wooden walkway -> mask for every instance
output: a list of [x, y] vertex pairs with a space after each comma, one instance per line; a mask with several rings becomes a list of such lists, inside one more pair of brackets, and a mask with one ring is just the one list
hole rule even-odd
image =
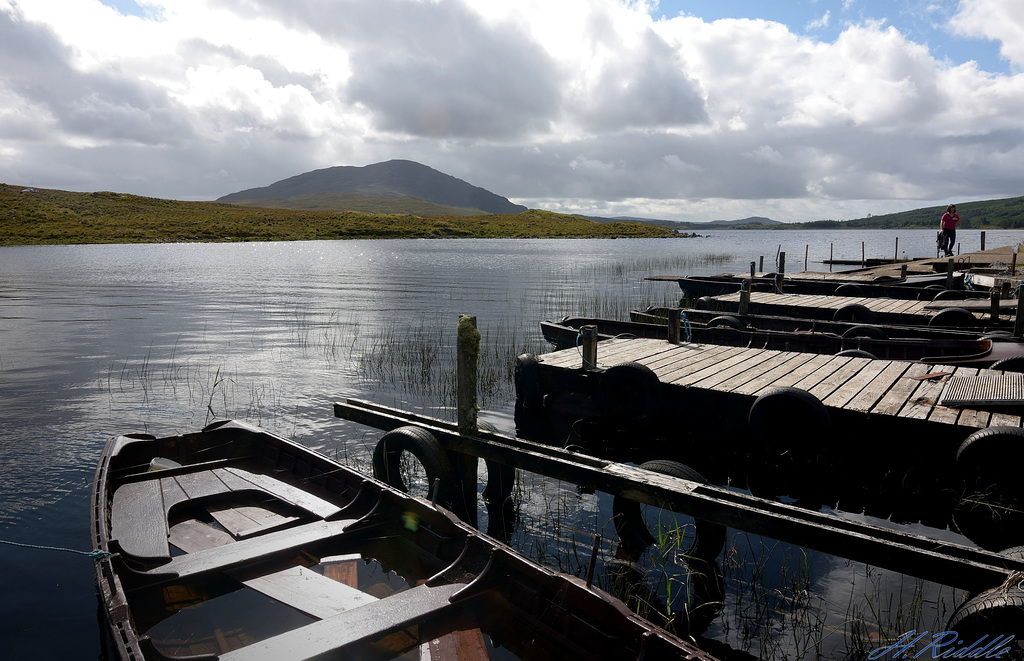
[[[1006, 413], [941, 406], [937, 404], [946, 381], [953, 376], [999, 375], [1003, 372], [984, 369], [824, 355], [711, 345], [686, 344], [674, 345], [663, 340], [645, 339], [611, 339], [598, 344], [598, 365], [605, 366], [635, 361], [652, 369], [663, 384], [755, 397], [769, 388], [787, 386], [799, 388], [815, 396], [827, 407], [863, 414], [921, 420], [960, 427], [964, 436], [988, 426], [1022, 427], [1021, 416]], [[539, 363], [548, 367], [572, 369], [581, 367], [581, 356], [575, 348], [538, 356]]]
[[[937, 302], [880, 298], [815, 295], [784, 294], [761, 292], [750, 292], [750, 310], [765, 313], [769, 308], [775, 311], [790, 310], [799, 316], [804, 314], [809, 318], [830, 318], [842, 307], [853, 304], [861, 305], [880, 317], [891, 317], [907, 323], [927, 324], [928, 320], [943, 309], [954, 307], [971, 308], [972, 313], [981, 320], [986, 318], [985, 312], [991, 309], [990, 301], [973, 302], [958, 300], [941, 301]], [[740, 292], [710, 297], [717, 310], [734, 311], [739, 308]], [[1003, 313], [1015, 311], [1017, 303], [1014, 299], [1000, 304]]]

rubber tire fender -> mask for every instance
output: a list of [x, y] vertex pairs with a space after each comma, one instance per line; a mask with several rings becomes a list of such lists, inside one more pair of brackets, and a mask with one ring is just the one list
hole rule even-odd
[[[996, 636], [1014, 634], [1018, 640], [1024, 640], [1024, 589], [1019, 581], [1012, 584], [998, 586], [978, 593], [960, 605], [951, 616], [947, 626], [947, 631], [957, 631], [961, 640], [972, 641], [980, 639], [983, 635]], [[1000, 551], [1001, 555], [1020, 560], [1024, 559], [1024, 547], [1018, 546]], [[1008, 658], [1019, 658], [1019, 647], [1018, 654]]]
[[928, 326], [933, 327], [959, 327], [974, 328], [979, 326], [980, 322], [976, 316], [964, 308], [954, 307], [943, 309], [929, 319]]
[[932, 301], [951, 300], [963, 300], [967, 298], [963, 291], [948, 289], [944, 289], [938, 292], [933, 298]]
[[442, 493], [452, 484], [453, 468], [445, 450], [430, 432], [420, 427], [412, 426], [403, 426], [385, 433], [378, 442], [374, 450], [372, 464], [375, 478], [401, 491], [408, 493], [410, 488], [405, 484], [400, 471], [400, 460], [403, 452], [409, 452], [420, 462], [426, 471], [428, 483], [428, 493], [432, 493], [435, 480], [439, 480]]
[[862, 337], [872, 339], [879, 339], [883, 340], [888, 339], [888, 335], [883, 329], [876, 326], [857, 325], [850, 328], [842, 333], [843, 339], [848, 339]]
[[876, 359], [875, 355], [863, 349], [846, 349], [837, 353], [836, 356], [845, 357], [857, 357], [871, 359]]
[[652, 422], [660, 412], [663, 395], [660, 381], [655, 373], [645, 365], [634, 362], [627, 362], [611, 366], [601, 374], [597, 389], [597, 403], [605, 415], [627, 419], [642, 424]]
[[739, 320], [736, 317], [728, 315], [721, 315], [713, 318], [707, 323], [707, 327], [711, 328], [716, 327], [722, 327], [731, 328], [737, 330], [742, 330], [743, 326]]
[[1015, 356], [1010, 356], [996, 361], [989, 366], [987, 369], [1000, 370], [1019, 373], [1024, 371], [1024, 355], [1017, 355]]
[[[826, 408], [814, 395], [794, 387], [787, 386], [768, 389], [756, 398], [748, 413], [748, 427], [754, 437], [770, 450], [781, 453], [791, 450], [802, 452], [815, 443], [806, 436], [821, 433], [827, 433], [831, 426], [830, 416]], [[796, 422], [800, 423], [799, 434], [795, 434], [786, 427]], [[796, 446], [790, 447], [787, 442], [799, 437], [805, 437]]]
[[[635, 560], [650, 546], [656, 541], [644, 521], [640, 503], [616, 494], [613, 501], [614, 525], [623, 551]], [[727, 538], [727, 526], [700, 519], [694, 519], [695, 533], [694, 542], [684, 555], [712, 563], [724, 549]], [[666, 460], [653, 460], [639, 464], [641, 469], [647, 470], [708, 485], [708, 481], [695, 470], [682, 463]]]
[[1024, 484], [1020, 482], [1018, 468], [1024, 458], [1024, 428], [996, 426], [977, 430], [962, 441], [956, 453], [956, 471], [963, 481], [965, 496], [980, 492], [986, 494], [980, 506], [972, 496], [955, 505], [952, 514], [953, 521], [959, 531], [984, 549], [997, 549], [1024, 542], [1024, 514], [1020, 512], [1024, 497]]
[[845, 283], [838, 286], [832, 294], [836, 296], [857, 297], [864, 297], [863, 289], [858, 285], [849, 283]]
[[834, 313], [832, 319], [835, 321], [847, 321], [864, 322], [869, 323], [875, 321], [875, 314], [868, 308], [862, 304], [854, 303], [849, 303], [838, 308]]

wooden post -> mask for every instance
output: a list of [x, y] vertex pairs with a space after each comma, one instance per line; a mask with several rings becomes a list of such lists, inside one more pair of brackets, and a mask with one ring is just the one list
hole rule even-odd
[[[477, 416], [479, 409], [477, 402], [477, 377], [481, 335], [477, 328], [475, 316], [462, 315], [459, 319], [457, 329], [457, 392], [458, 426], [459, 433], [473, 436], [478, 433]], [[452, 453], [453, 466], [458, 484], [457, 492], [453, 504], [456, 512], [461, 518], [475, 527], [477, 523], [477, 475], [478, 461], [477, 457], [460, 453]]]
[[1014, 326], [1014, 330], [1013, 334], [1015, 338], [1020, 338], [1024, 337], [1024, 296], [1018, 296], [1018, 303], [1015, 316]]
[[806, 271], [808, 267], [808, 260], [809, 244], [805, 244], [805, 251], [804, 270]]
[[581, 327], [583, 356], [583, 366], [584, 371], [591, 371], [597, 369], [597, 348], [598, 330], [596, 325], [585, 325]]
[[954, 258], [949, 258], [947, 264], [947, 270], [945, 288], [948, 289], [953, 289]]
[[829, 266], [829, 270], [831, 273], [833, 269], [834, 253], [834, 244], [830, 242], [830, 249]]
[[754, 261], [750, 261], [750, 275], [751, 279], [755, 278], [756, 274], [755, 267], [756, 265]]
[[763, 261], [764, 263], [764, 258], [763, 254], [760, 258], [759, 263], [759, 267], [758, 271], [763, 273], [764, 272]]
[[1020, 246], [1016, 245], [1012, 247], [1012, 259], [1010, 276], [1013, 277], [1015, 276], [1015, 270], [1018, 252], [1019, 252], [1019, 247]]
[[999, 319], [1000, 298], [1000, 293], [998, 289], [992, 289], [990, 296], [991, 304], [991, 308], [990, 317], [993, 322], [997, 322]]
[[776, 283], [775, 283], [777, 291], [781, 291], [784, 278], [785, 269], [786, 253], [781, 251], [778, 254], [778, 271], [776, 275]]
[[986, 240], [986, 232], [981, 230], [980, 235], [980, 250], [983, 251], [985, 250]]
[[894, 262], [894, 263], [898, 261], [898, 246], [899, 240], [897, 236], [895, 239]]
[[864, 243], [862, 240], [862, 268], [866, 266], [865, 241]]
[[672, 308], [668, 310], [668, 341], [673, 344], [679, 344], [681, 336], [681, 311], [677, 308]]
[[1004, 299], [1009, 299], [1010, 295], [1011, 283], [1005, 280], [1001, 284], [1001, 297]]
[[750, 299], [752, 285], [752, 281], [746, 281], [741, 285], [740, 298], [738, 309], [738, 313], [741, 317], [748, 314]]
[[901, 265], [900, 276], [901, 280], [905, 280], [907, 276], [908, 267], [909, 266], [905, 263]]

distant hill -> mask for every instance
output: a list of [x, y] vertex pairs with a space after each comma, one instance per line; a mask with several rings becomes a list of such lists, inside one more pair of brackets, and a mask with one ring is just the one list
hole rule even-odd
[[678, 230], [719, 229], [736, 229], [765, 228], [765, 226], [787, 226], [787, 224], [764, 217], [751, 217], [743, 219], [733, 220], [693, 221], [677, 221], [626, 216], [610, 218], [588, 216], [587, 218], [596, 222], [640, 222], [667, 227]]
[[455, 215], [514, 214], [526, 211], [527, 207], [515, 204], [505, 198], [419, 163], [406, 160], [392, 160], [362, 167], [340, 166], [312, 171], [282, 180], [264, 187], [244, 190], [221, 197], [216, 201], [251, 206], [332, 211], [353, 210], [381, 213], [410, 213], [418, 215]]
[[[965, 229], [1024, 229], [1024, 196], [983, 201], [956, 203], [958, 215], [962, 218], [960, 228]], [[840, 221], [834, 220], [824, 220], [795, 224], [791, 226], [804, 229], [822, 229], [827, 228], [850, 229], [891, 229], [912, 228], [937, 229], [941, 216], [945, 210], [945, 205], [888, 214], [871, 216], [858, 219]]]

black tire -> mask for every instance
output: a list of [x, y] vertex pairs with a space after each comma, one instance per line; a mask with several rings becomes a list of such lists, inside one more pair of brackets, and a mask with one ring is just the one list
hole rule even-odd
[[378, 442], [373, 452], [373, 471], [374, 477], [399, 490], [409, 493], [409, 486], [405, 484], [400, 468], [401, 457], [403, 453], [408, 452], [418, 460], [426, 471], [428, 495], [433, 495], [432, 490], [436, 480], [440, 480], [441, 494], [445, 494], [452, 481], [453, 468], [445, 450], [431, 433], [422, 428], [413, 426], [404, 426], [385, 433]]
[[[621, 549], [634, 561], [640, 557], [644, 551], [656, 541], [647, 526], [639, 502], [617, 495], [613, 499], [614, 524], [620, 543]], [[694, 519], [694, 542], [682, 555], [698, 559], [711, 563], [717, 558], [724, 548], [727, 536], [727, 528], [723, 525], [699, 519]], [[652, 460], [639, 465], [643, 469], [704, 484], [708, 482], [696, 470], [678, 462], [663, 460]]]
[[833, 315], [833, 321], [848, 321], [870, 323], [875, 320], [875, 314], [868, 308], [862, 304], [850, 303], [838, 308]]
[[988, 368], [990, 369], [1007, 371], [1008, 372], [1024, 372], [1024, 355], [1018, 355], [1016, 356], [1010, 356], [996, 361]]
[[882, 329], [876, 326], [872, 326], [856, 325], [846, 330], [842, 335], [843, 339], [848, 339], [862, 337], [872, 339], [879, 339], [883, 340], [888, 339], [887, 333]]
[[940, 291], [933, 297], [932, 301], [951, 300], [964, 300], [966, 296], [963, 291], [947, 289]]
[[997, 587], [984, 591], [964, 602], [952, 615], [947, 626], [947, 631], [955, 631], [965, 644], [979, 640], [986, 635], [991, 642], [998, 637], [1014, 637], [1011, 641], [999, 646], [1000, 650], [1008, 646], [1009, 653], [1001, 658], [1018, 660], [1024, 658], [1024, 648], [1021, 643], [1024, 639], [1024, 590], [1019, 582]]
[[662, 398], [662, 385], [654, 372], [649, 368], [639, 363], [627, 362], [610, 367], [600, 377], [597, 389], [597, 402], [603, 414], [615, 418], [622, 418], [643, 424], [652, 422], [660, 413]]
[[702, 296], [695, 301], [694, 306], [696, 310], [716, 310], [717, 302], [713, 297], [707, 296]]
[[799, 462], [814, 462], [831, 427], [831, 420], [827, 410], [818, 399], [806, 391], [792, 387], [771, 388], [757, 397], [750, 409], [748, 416], [748, 426], [753, 437], [768, 452], [776, 457], [787, 455]]
[[873, 277], [872, 281], [876, 283], [893, 282], [899, 281], [902, 279], [896, 276], [883, 274]]
[[943, 309], [929, 319], [928, 326], [933, 327], [974, 328], [980, 326], [980, 321], [969, 311], [963, 308], [954, 307]]
[[725, 327], [737, 330], [742, 330], [743, 326], [739, 320], [735, 317], [727, 315], [722, 315], [712, 318], [707, 324], [708, 328], [715, 327]]
[[847, 349], [839, 352], [835, 355], [842, 357], [856, 357], [870, 359], [876, 359], [875, 355], [863, 349]]
[[956, 453], [956, 470], [963, 484], [961, 496], [953, 506], [953, 520], [960, 532], [983, 548], [998, 549], [1024, 543], [1024, 486], [1020, 479], [1019, 468], [1024, 457], [1024, 429], [1013, 427], [989, 427], [971, 434], [961, 444]]
[[863, 297], [864, 295], [862, 288], [855, 284], [846, 283], [837, 287], [833, 294], [837, 296], [858, 297]]

